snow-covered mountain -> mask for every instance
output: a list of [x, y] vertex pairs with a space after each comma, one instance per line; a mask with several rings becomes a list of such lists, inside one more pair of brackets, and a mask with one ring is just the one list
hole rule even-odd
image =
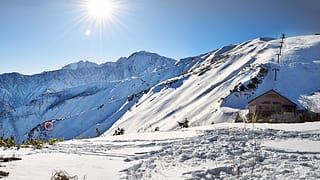
[[[236, 45], [230, 45], [203, 55], [183, 59], [179, 61], [143, 51], [135, 53], [127, 58], [121, 58], [116, 62], [109, 62], [99, 65], [89, 62], [82, 61], [68, 65], [59, 70], [30, 76], [13, 73], [0, 75], [0, 126], [1, 134], [6, 137], [13, 136], [17, 139], [23, 140], [29, 137], [38, 138], [63, 137], [67, 139], [78, 137], [94, 137], [106, 131], [106, 134], [112, 134], [117, 127], [124, 128], [126, 132], [137, 132], [154, 131], [157, 127], [160, 131], [167, 130], [173, 130], [178, 128], [177, 121], [189, 120], [191, 126], [207, 125], [213, 123], [232, 121], [236, 111], [244, 116], [247, 102], [253, 98], [270, 89], [275, 89], [295, 102], [301, 107], [307, 107], [312, 110], [319, 111], [320, 65], [320, 36], [313, 35], [287, 38], [284, 44], [280, 64], [277, 64], [276, 55], [279, 51], [280, 39], [262, 38], [252, 40]], [[46, 122], [52, 122], [54, 126], [53, 130], [47, 132], [42, 124]], [[278, 79], [274, 82], [274, 72], [272, 71], [275, 67], [279, 68]]]
[[[203, 61], [197, 66], [191, 69], [186, 73], [159, 83], [140, 99], [136, 106], [123, 115], [106, 134], [112, 134], [117, 127], [123, 128], [128, 132], [148, 132], [158, 130], [162, 131], [179, 129], [177, 121], [183, 122], [186, 118], [191, 126], [199, 126], [222, 122], [231, 122], [235, 120], [237, 113], [244, 117], [247, 112], [246, 108], [247, 102], [270, 89], [274, 89], [287, 97], [297, 104], [301, 108], [307, 108], [316, 112], [320, 113], [320, 80], [320, 36], [315, 35], [305, 36], [293, 37], [285, 39], [283, 46], [279, 65], [277, 61], [281, 39], [259, 38], [236, 45], [227, 46], [202, 56]], [[273, 69], [279, 69], [276, 82]]]
[[[158, 83], [169, 78], [175, 77], [185, 72], [199, 61], [191, 58], [178, 61], [157, 55], [157, 54], [141, 51], [133, 54], [127, 58], [121, 58], [116, 62], [108, 62], [104, 64], [98, 65], [94, 63], [81, 61], [77, 63], [70, 64], [57, 71], [47, 72], [30, 76], [22, 75], [18, 73], [0, 74], [0, 132], [2, 136], [7, 137], [14, 136], [16, 139], [23, 140], [29, 137], [38, 138], [63, 137], [67, 139], [80, 136], [85, 137], [92, 137], [97, 135], [97, 131], [102, 132], [106, 130], [126, 112], [130, 107], [134, 105], [136, 100]], [[50, 132], [45, 131], [43, 123], [51, 121], [54, 125], [54, 129]]]

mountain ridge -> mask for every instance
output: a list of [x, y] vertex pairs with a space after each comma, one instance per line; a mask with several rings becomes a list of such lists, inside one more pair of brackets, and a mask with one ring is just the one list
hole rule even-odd
[[[87, 114], [99, 114], [99, 117], [81, 127], [77, 127], [72, 133], [66, 136], [62, 134], [65, 138], [72, 138], [87, 130], [87, 126], [93, 126], [98, 122], [102, 122], [109, 118], [120, 115], [128, 109], [123, 109], [119, 115], [118, 108], [125, 106], [127, 98], [134, 94], [148, 89], [160, 81], [176, 76], [184, 71], [185, 64], [192, 66], [192, 60], [188, 60], [178, 65], [176, 60], [153, 53], [142, 51], [135, 53], [127, 58], [121, 58], [116, 62], [108, 62], [104, 64], [91, 66], [86, 66], [87, 62], [80, 61], [76, 64], [68, 65], [78, 67], [79, 64], [81, 68], [63, 68], [59, 70], [32, 75], [22, 75], [18, 73], [12, 73], [0, 75], [0, 95], [1, 99], [0, 108], [0, 132], [4, 137], [8, 137], [12, 135], [17, 139], [23, 140], [30, 136], [35, 138], [35, 133], [30, 131], [38, 127], [42, 132], [41, 124], [48, 121], [63, 120], [76, 118], [80, 119], [84, 118], [88, 119]], [[96, 136], [95, 131], [88, 133], [92, 136]], [[109, 109], [102, 111], [104, 105]], [[100, 112], [92, 110], [102, 110]], [[46, 136], [42, 134], [38, 136]]]
[[[246, 107], [248, 101], [265, 92], [271, 89], [275, 89], [293, 101], [298, 104], [299, 108], [306, 108], [306, 101], [310, 106], [308, 109], [320, 110], [317, 104], [319, 104], [317, 93], [319, 90], [320, 66], [317, 62], [320, 58], [320, 36], [309, 35], [311, 36], [301, 36], [286, 38], [284, 43], [283, 54], [280, 59], [280, 65], [277, 64], [277, 54], [279, 50], [281, 39], [263, 39], [259, 38], [236, 45], [232, 45], [224, 47], [212, 52], [206, 56], [202, 64], [191, 70], [187, 78], [185, 76], [176, 77], [173, 86], [167, 88], [159, 84], [155, 91], [152, 90], [141, 99], [141, 103], [131, 111], [124, 114], [122, 118], [114, 124], [114, 125], [105, 135], [111, 135], [117, 127], [124, 128], [128, 133], [145, 132], [151, 132], [159, 129], [164, 131], [180, 129], [177, 122], [183, 122], [186, 118], [191, 126], [197, 126], [208, 125], [213, 123], [230, 122], [234, 121], [237, 113], [244, 119], [248, 111]], [[277, 81], [274, 80], [274, 73], [273, 68], [280, 67]], [[246, 89], [241, 92], [241, 84]], [[179, 87], [174, 85], [179, 83]]]
[[[0, 75], [0, 134], [5, 137], [14, 136], [19, 142], [28, 138], [37, 138], [48, 139], [54, 137], [63, 137], [67, 139], [78, 137], [94, 137], [104, 132], [108, 135], [113, 133], [118, 127], [124, 128], [127, 133], [153, 131], [157, 127], [162, 131], [179, 129], [177, 121], [189, 120], [191, 126], [199, 126], [214, 123], [233, 121], [234, 112], [239, 112], [244, 116], [246, 112], [245, 107], [247, 101], [271, 88], [278, 90], [302, 107], [310, 106], [314, 109], [319, 108], [313, 104], [317, 101], [320, 84], [314, 80], [319, 78], [320, 60], [320, 40], [319, 36], [299, 36], [285, 39], [284, 54], [281, 58], [279, 77], [279, 82], [273, 81], [273, 69], [276, 65], [276, 56], [280, 42], [280, 39], [264, 38], [258, 38], [238, 44], [226, 46], [198, 56], [176, 60], [144, 51], [136, 52], [126, 58], [121, 58], [114, 62], [108, 62], [98, 65], [94, 63], [81, 61], [77, 63], [72, 63], [59, 70], [33, 75], [23, 75], [16, 73]], [[249, 88], [245, 91], [239, 91], [240, 84], [246, 87], [255, 80], [257, 82], [254, 88]], [[54, 129], [50, 131], [45, 130], [43, 125], [46, 121], [54, 123]], [[291, 83], [297, 80], [295, 88]]]

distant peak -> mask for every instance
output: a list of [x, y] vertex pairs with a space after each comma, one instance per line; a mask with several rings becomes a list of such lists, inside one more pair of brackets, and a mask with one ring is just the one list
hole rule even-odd
[[87, 61], [86, 61], [80, 60], [82, 61], [77, 61], [79, 62], [69, 64], [63, 67], [62, 69], [74, 70], [78, 69], [87, 68], [98, 67], [99, 65], [95, 63]]
[[150, 58], [163, 58], [172, 59], [170, 58], [169, 58], [162, 56], [158, 55], [160, 54], [144, 51], [140, 51], [132, 53], [129, 57], [122, 57], [118, 59], [117, 63], [122, 63], [131, 61], [136, 60], [142, 60], [147, 58], [145, 57]]
[[138, 56], [161, 56], [159, 55], [158, 54], [145, 51], [137, 51], [139, 52], [135, 52], [128, 57], [128, 58]]

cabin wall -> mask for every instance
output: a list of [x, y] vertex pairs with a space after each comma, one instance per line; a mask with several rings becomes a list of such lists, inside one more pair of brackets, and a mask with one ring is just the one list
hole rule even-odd
[[248, 104], [249, 112], [249, 119], [253, 119], [253, 115], [255, 119], [254, 121], [258, 121], [263, 122], [267, 121], [284, 122], [295, 122], [300, 120], [296, 116], [296, 105], [287, 99], [280, 95], [276, 93], [271, 91], [263, 95], [252, 101]]

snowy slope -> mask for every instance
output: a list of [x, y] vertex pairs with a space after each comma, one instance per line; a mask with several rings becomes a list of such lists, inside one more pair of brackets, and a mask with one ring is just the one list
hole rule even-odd
[[65, 171], [71, 176], [76, 176], [80, 179], [92, 180], [101, 179], [193, 179], [311, 179], [320, 179], [320, 146], [319, 121], [310, 123], [288, 124], [259, 124], [225, 123], [186, 129], [182, 131], [126, 134], [122, 136], [108, 136], [89, 139], [66, 141], [43, 149], [25, 148], [18, 149], [0, 148], [0, 154], [4, 157], [19, 157], [23, 160], [10, 162], [0, 162], [0, 171], [9, 172], [8, 180], [41, 179], [49, 179], [57, 171], [61, 170]]
[[[299, 105], [299, 109], [304, 107], [319, 113], [320, 62], [320, 36], [306, 36], [292, 37], [285, 39], [282, 56], [278, 65], [276, 55], [279, 51], [280, 39], [259, 38], [236, 45], [230, 45], [199, 56], [182, 59], [178, 61], [155, 54], [142, 51], [133, 54], [127, 58], [121, 58], [116, 62], [108, 62], [100, 65], [85, 61], [67, 65], [60, 70], [27, 76], [16, 73], [0, 74], [0, 134], [5, 137], [13, 136], [21, 141], [29, 137], [48, 139], [52, 137], [63, 137], [67, 139], [78, 137], [94, 137], [105, 132], [110, 135], [119, 127], [124, 128], [126, 133], [154, 131], [157, 127], [160, 131], [178, 129], [178, 121], [188, 120], [191, 127], [223, 122], [232, 122], [237, 111], [243, 117], [246, 113], [246, 105], [248, 101], [270, 89], [275, 89]], [[46, 122], [52, 122], [54, 126], [53, 130], [47, 132], [42, 124]], [[279, 68], [277, 81], [274, 81], [274, 68]]]
[[[280, 39], [261, 38], [248, 41], [238, 45], [233, 45], [227, 46], [202, 56], [205, 60], [199, 66], [192, 68], [189, 72], [182, 75], [165, 81], [158, 84], [142, 97], [138, 104], [123, 116], [106, 134], [112, 134], [117, 127], [123, 128], [128, 132], [148, 132], [153, 131], [157, 128], [161, 130], [171, 130], [178, 129], [178, 121], [183, 122], [186, 118], [189, 122], [189, 125], [194, 126], [208, 125], [213, 123], [226, 122], [232, 122], [235, 117], [235, 112], [240, 112], [240, 115], [244, 116], [246, 112], [246, 106], [248, 101], [265, 92], [271, 89], [276, 90], [298, 104], [300, 109], [307, 106], [313, 106], [308, 108], [319, 112], [318, 104], [319, 100], [320, 78], [320, 36], [313, 35], [309, 36], [290, 37], [284, 40], [283, 52], [280, 59], [280, 64], [277, 64], [277, 58], [276, 54], [279, 53]], [[276, 82], [274, 79], [274, 75], [273, 68], [280, 68]], [[240, 90], [241, 85], [246, 88]]]
[[[138, 52], [127, 58], [121, 58], [117, 62], [98, 65], [93, 63], [83, 61], [65, 66], [61, 70], [30, 76], [13, 73], [0, 75], [0, 133], [6, 137], [13, 135], [20, 141], [30, 136], [34, 138], [62, 137], [69, 139], [76, 137], [94, 137], [105, 132], [101, 137], [89, 139], [74, 139], [41, 149], [29, 148], [0, 148], [0, 157], [21, 157], [22, 161], [0, 162], [0, 171], [10, 172], [8, 179], [49, 179], [56, 170], [65, 170], [72, 176], [77, 175], [79, 179], [300, 179], [320, 179], [320, 148], [320, 122], [315, 122], [292, 124], [271, 124], [221, 123], [234, 121], [236, 112], [242, 116], [247, 113], [246, 106], [247, 102], [268, 90], [275, 89], [299, 105], [312, 111], [319, 112], [320, 92], [320, 36], [300, 36], [285, 39], [282, 56], [278, 65], [276, 57], [280, 43], [280, 39], [259, 38], [236, 45], [227, 46], [200, 56], [183, 59], [178, 61], [147, 52]], [[179, 129], [177, 121], [189, 120], [191, 128]], [[111, 136], [117, 127], [124, 128], [125, 134], [121, 136]], [[42, 124], [49, 121], [55, 125], [52, 131], [46, 131]], [[274, 81], [274, 68], [279, 68], [277, 81]], [[156, 127], [160, 132], [155, 132]]]
[[[133, 54], [127, 58], [121, 58], [116, 62], [109, 62], [99, 65], [92, 63], [82, 61], [65, 66], [60, 70], [49, 72], [45, 72], [31, 76], [27, 76], [16, 73], [12, 73], [0, 75], [0, 133], [5, 137], [14, 136], [16, 140], [23, 140], [29, 137], [38, 138], [63, 137], [67, 139], [81, 136], [84, 137], [93, 137], [106, 130], [133, 105], [145, 93], [154, 85], [164, 80], [177, 76], [196, 64], [200, 60], [188, 59], [178, 62], [176, 60], [160, 56], [156, 54], [142, 51]], [[43, 123], [49, 121], [54, 123], [54, 130], [48, 132], [43, 128]]]

